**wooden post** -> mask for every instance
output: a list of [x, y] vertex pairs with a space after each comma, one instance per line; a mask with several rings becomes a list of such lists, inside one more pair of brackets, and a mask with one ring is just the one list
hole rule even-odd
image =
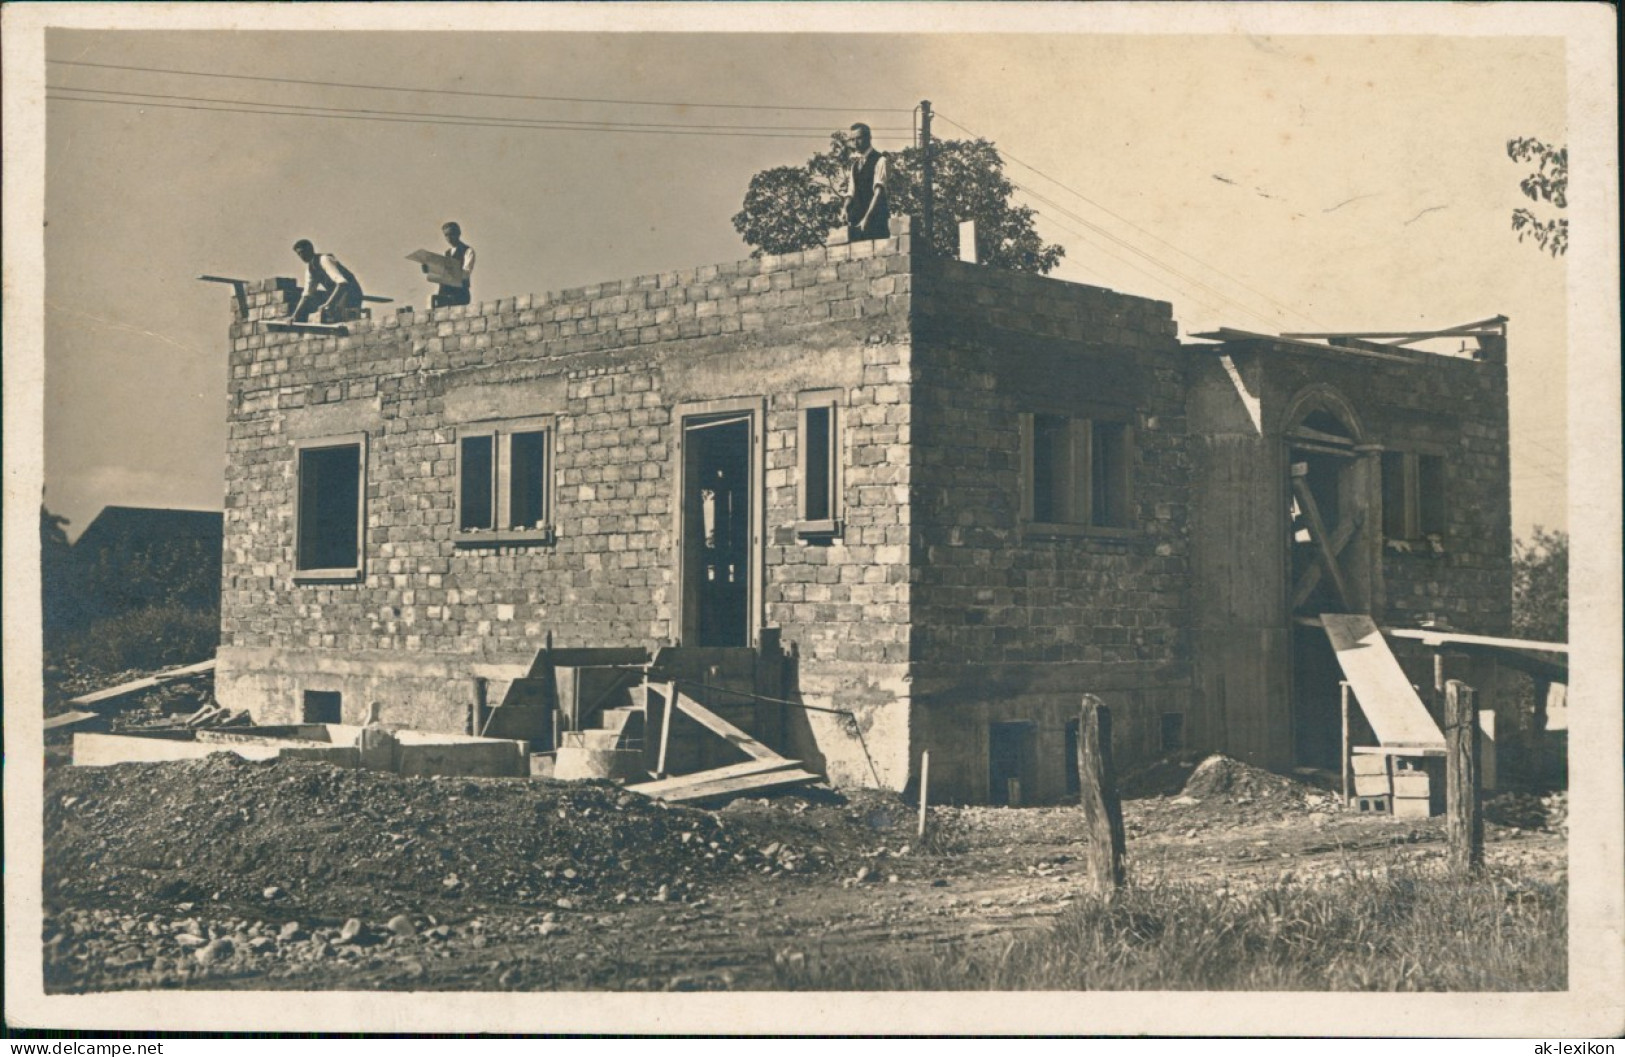
[[1094, 695], [1084, 695], [1078, 741], [1078, 769], [1080, 784], [1080, 801], [1084, 816], [1088, 842], [1087, 851], [1088, 872], [1097, 891], [1108, 892], [1124, 884], [1123, 856], [1125, 840], [1120, 801], [1116, 787], [1111, 752], [1110, 709]]
[[677, 692], [677, 685], [674, 681], [666, 684], [664, 691], [665, 702], [656, 772], [662, 778], [666, 777], [667, 759], [671, 727], [674, 717]]
[[918, 823], [917, 830], [917, 839], [923, 840], [926, 834], [927, 826], [927, 816], [930, 751], [922, 751], [921, 762]]
[[1350, 775], [1351, 763], [1350, 700], [1351, 688], [1347, 681], [1340, 682], [1342, 751], [1340, 758], [1340, 775], [1342, 783], [1343, 804], [1346, 808], [1350, 802], [1351, 788]]
[[1449, 680], [1445, 685], [1445, 717], [1447, 756], [1447, 815], [1448, 861], [1451, 872], [1458, 876], [1466, 876], [1482, 866], [1484, 835], [1479, 777], [1479, 737], [1476, 692], [1458, 680]]

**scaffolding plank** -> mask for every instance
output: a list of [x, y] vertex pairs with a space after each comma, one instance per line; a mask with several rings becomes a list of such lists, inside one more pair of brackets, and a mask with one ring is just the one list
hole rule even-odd
[[665, 794], [661, 798], [669, 802], [682, 803], [706, 800], [753, 791], [759, 791], [819, 781], [821, 776], [803, 770], [793, 769], [775, 771], [705, 783]]
[[1380, 742], [1385, 746], [1444, 747], [1443, 735], [1402, 670], [1379, 629], [1368, 615], [1324, 613], [1321, 619], [1338, 661], [1367, 719]]

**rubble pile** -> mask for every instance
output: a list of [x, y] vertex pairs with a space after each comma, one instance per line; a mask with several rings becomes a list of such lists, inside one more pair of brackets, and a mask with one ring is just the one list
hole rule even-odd
[[714, 879], [747, 871], [816, 871], [822, 862], [812, 854], [762, 856], [757, 838], [711, 813], [668, 805], [600, 783], [409, 777], [294, 760], [254, 762], [223, 753], [200, 760], [66, 769], [49, 775], [45, 797], [47, 860], [43, 885], [47, 906], [150, 908], [190, 902], [258, 909], [274, 903], [278, 913], [347, 913], [356, 905], [410, 909], [472, 905], [483, 901], [551, 905], [561, 898], [586, 902], [685, 897]]

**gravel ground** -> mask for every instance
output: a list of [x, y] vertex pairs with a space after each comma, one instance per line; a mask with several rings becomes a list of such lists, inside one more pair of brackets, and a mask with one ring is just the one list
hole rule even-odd
[[[1041, 926], [1089, 891], [1081, 817], [1076, 808], [934, 807], [928, 840], [917, 842], [913, 807], [892, 794], [818, 791], [734, 802], [718, 812], [665, 805], [603, 783], [411, 778], [296, 761], [251, 762], [219, 754], [199, 761], [55, 769], [47, 775], [44, 957], [48, 988], [58, 991], [161, 988], [428, 989], [709, 989], [773, 987], [828, 954], [881, 943], [926, 949], [945, 942], [1003, 942], [1019, 930]], [[1325, 788], [1218, 757], [1167, 762], [1125, 805], [1131, 881], [1191, 880], [1234, 886], [1305, 883], [1384, 863], [1429, 863], [1443, 857], [1442, 819], [1408, 822], [1345, 812]], [[1496, 797], [1488, 803], [1490, 862], [1515, 868], [1533, 883], [1562, 883], [1566, 850], [1562, 794]]]

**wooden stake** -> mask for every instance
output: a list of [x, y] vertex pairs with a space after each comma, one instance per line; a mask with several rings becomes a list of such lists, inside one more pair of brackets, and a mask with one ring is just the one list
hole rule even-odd
[[1350, 684], [1346, 681], [1340, 682], [1341, 708], [1342, 753], [1340, 759], [1340, 774], [1342, 783], [1343, 801], [1345, 808], [1350, 802], [1351, 737], [1350, 732]]
[[1475, 691], [1458, 680], [1449, 680], [1445, 685], [1445, 727], [1447, 751], [1447, 857], [1451, 872], [1458, 876], [1467, 876], [1483, 865], [1484, 832], [1481, 806], [1478, 713]]
[[1120, 799], [1116, 788], [1111, 753], [1110, 709], [1094, 695], [1084, 695], [1078, 741], [1078, 768], [1080, 784], [1080, 800], [1087, 832], [1087, 852], [1088, 872], [1097, 891], [1105, 893], [1124, 884], [1123, 862], [1125, 839]]
[[665, 685], [664, 689], [665, 705], [661, 731], [661, 737], [656, 771], [663, 779], [666, 775], [667, 759], [671, 727], [674, 717], [677, 692], [677, 684], [672, 682]]
[[927, 826], [927, 817], [929, 770], [929, 751], [922, 751], [921, 762], [918, 823], [917, 830], [917, 839], [923, 840], [926, 834]]

